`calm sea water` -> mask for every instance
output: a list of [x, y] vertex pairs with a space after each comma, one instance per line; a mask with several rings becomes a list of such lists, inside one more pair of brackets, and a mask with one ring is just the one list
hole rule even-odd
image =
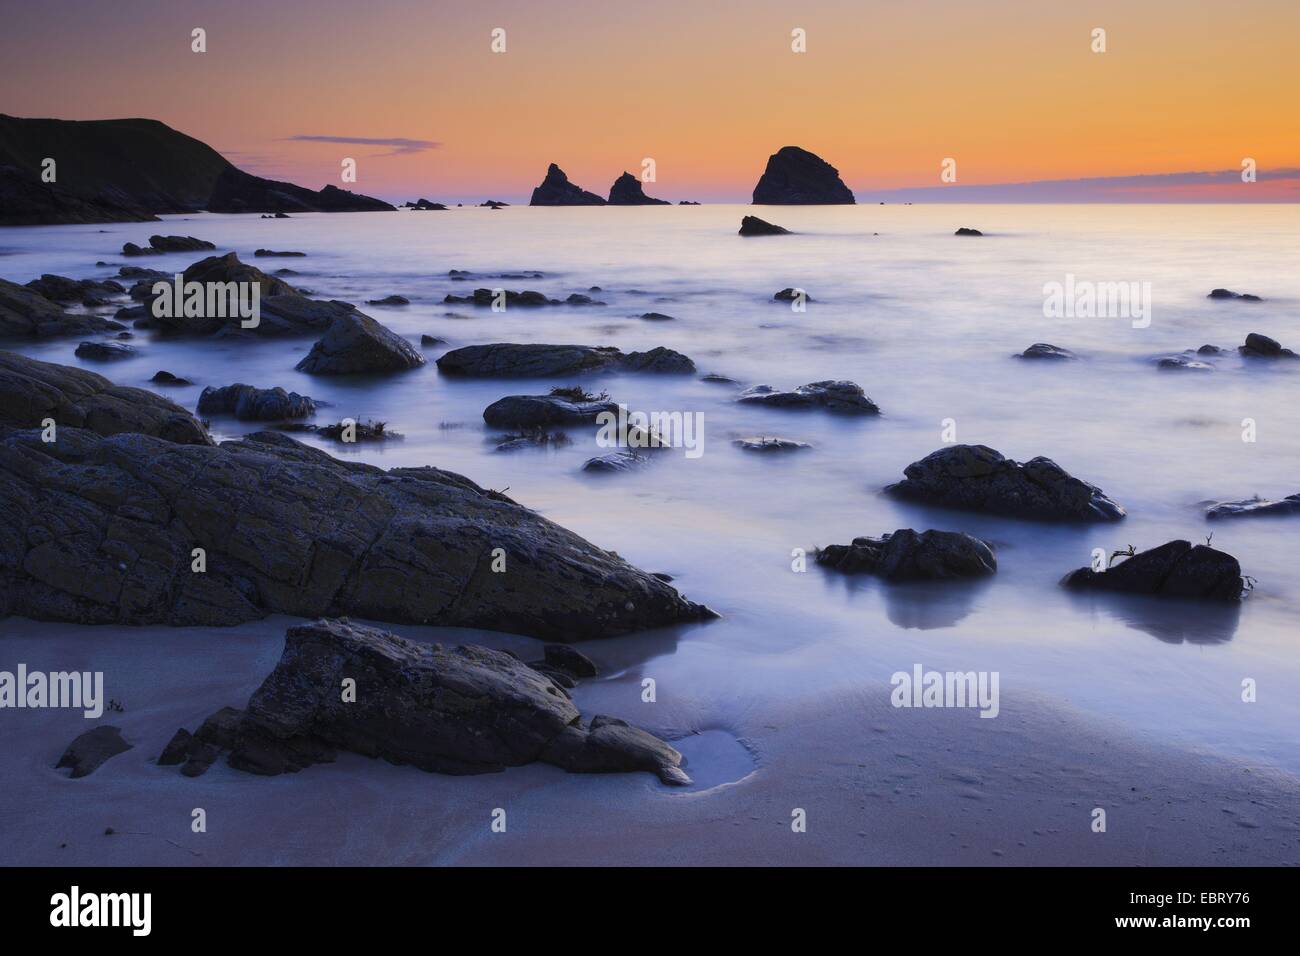
[[[180, 271], [195, 255], [121, 260], [120, 245], [159, 232], [197, 235], [252, 262], [255, 247], [302, 250], [307, 258], [256, 262], [301, 272], [288, 280], [317, 296], [361, 302], [398, 292], [411, 306], [362, 308], [404, 336], [437, 335], [451, 344], [426, 350], [429, 366], [387, 379], [317, 379], [292, 370], [312, 341], [176, 341], [137, 336], [138, 357], [95, 369], [119, 382], [143, 386], [161, 368], [199, 383], [164, 393], [193, 409], [202, 385], [280, 385], [332, 403], [317, 420], [380, 418], [405, 438], [382, 446], [321, 447], [384, 466], [435, 464], [497, 489], [645, 568], [672, 573], [683, 592], [720, 610], [724, 620], [678, 631], [621, 638], [601, 648], [626, 664], [628, 681], [650, 674], [677, 706], [681, 731], [729, 727], [755, 699], [805, 699], [882, 680], [919, 662], [927, 668], [1000, 671], [1002, 696], [1045, 701], [1119, 726], [1129, 734], [1300, 769], [1300, 519], [1207, 523], [1197, 502], [1300, 492], [1300, 363], [1269, 366], [1225, 355], [1211, 374], [1158, 372], [1151, 358], [1208, 343], [1232, 347], [1257, 330], [1300, 350], [1300, 206], [871, 206], [756, 210], [799, 234], [747, 240], [734, 235], [746, 207], [531, 209], [300, 216], [287, 220], [201, 215], [156, 224], [0, 229], [0, 276], [23, 283], [44, 272], [107, 278], [125, 261]], [[858, 419], [737, 406], [734, 389], [689, 376], [605, 375], [582, 380], [634, 409], [704, 413], [704, 454], [695, 460], [668, 450], [640, 474], [592, 477], [579, 469], [598, 449], [593, 430], [573, 429], [568, 448], [497, 453], [480, 413], [492, 400], [572, 381], [465, 381], [442, 378], [431, 361], [446, 348], [484, 342], [548, 342], [680, 349], [704, 372], [787, 387], [832, 377], [855, 380], [883, 409], [880, 418]], [[909, 463], [940, 447], [944, 419], [954, 420], [958, 441], [987, 444], [1018, 460], [1045, 454], [1123, 503], [1130, 517], [1116, 526], [1053, 526], [918, 507], [879, 494]], [[1241, 609], [1066, 594], [1057, 582], [1095, 549], [1147, 548], [1177, 537], [1200, 541], [1210, 533], [1259, 583]], [[908, 527], [965, 530], [997, 544], [998, 576], [978, 585], [904, 586], [792, 569], [793, 551]], [[1129, 318], [1044, 318], [1043, 285], [1072, 275], [1079, 281], [1151, 283], [1151, 324], [1135, 329]], [[558, 298], [599, 285], [605, 307], [490, 310], [442, 303], [479, 285], [537, 289]], [[761, 457], [731, 448], [731, 438], [760, 433], [811, 442], [807, 453]], [[1040, 340], [1071, 348], [1084, 357], [1073, 363], [1024, 363], [1011, 355]], [[46, 360], [78, 365], [72, 340], [18, 348]], [[489, 275], [538, 269], [544, 279], [451, 282], [452, 268]], [[802, 314], [771, 297], [785, 286], [803, 287], [815, 299]], [[1261, 304], [1206, 300], [1216, 285], [1265, 296]], [[257, 427], [218, 418], [213, 433], [231, 438]], [[1241, 702], [1243, 679], [1258, 681], [1258, 703]], [[952, 236], [964, 224], [986, 231], [978, 240]], [[1245, 418], [1256, 421], [1257, 442], [1241, 440]], [[648, 310], [674, 315], [672, 323], [640, 320]]]

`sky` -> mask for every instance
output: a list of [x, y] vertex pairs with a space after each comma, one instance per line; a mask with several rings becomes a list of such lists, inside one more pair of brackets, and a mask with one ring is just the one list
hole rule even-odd
[[[149, 116], [202, 140], [250, 172], [318, 188], [328, 182], [391, 200], [524, 201], [553, 161], [581, 186], [604, 195], [620, 172], [640, 173], [647, 158], [655, 162], [648, 194], [672, 200], [747, 202], [769, 155], [784, 145], [801, 145], [832, 163], [861, 200], [1300, 201], [1300, 4], [1297, 0], [1131, 1], [971, 0], [474, 0], [49, 0], [40, 4], [6, 1], [0, 39], [0, 113], [73, 119]], [[356, 184], [339, 180], [344, 158], [356, 159]], [[194, 28], [206, 30], [207, 52], [191, 51]], [[1240, 181], [1246, 159], [1256, 162], [1257, 182]], [[956, 182], [941, 181], [944, 159], [955, 160]], [[806, 53], [792, 50], [795, 29], [806, 32]], [[493, 52], [493, 30], [504, 29], [505, 52]], [[1096, 28], [1105, 29], [1105, 52], [1093, 52]], [[1040, 183], [1010, 194], [987, 186]]]

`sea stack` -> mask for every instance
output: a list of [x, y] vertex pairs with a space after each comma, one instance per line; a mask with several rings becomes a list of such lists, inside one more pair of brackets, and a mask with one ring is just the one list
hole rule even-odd
[[753, 193], [753, 203], [757, 205], [770, 204], [788, 205], [815, 204], [855, 204], [854, 196], [840, 178], [836, 169], [816, 155], [797, 146], [785, 146], [769, 157], [767, 166]]
[[613, 205], [672, 205], [668, 201], [649, 197], [644, 193], [641, 181], [625, 171], [612, 185], [609, 195], [608, 204]]
[[570, 182], [566, 175], [556, 164], [552, 163], [548, 168], [547, 174], [541, 184], [533, 190], [530, 206], [568, 206], [605, 205], [605, 199]]

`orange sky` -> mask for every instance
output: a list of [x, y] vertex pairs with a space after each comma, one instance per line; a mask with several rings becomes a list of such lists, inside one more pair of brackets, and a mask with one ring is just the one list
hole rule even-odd
[[[1260, 164], [1253, 197], [1269, 192], [1268, 169], [1300, 166], [1300, 2], [1276, 0], [1225, 2], [1016, 2], [695, 0], [449, 3], [383, 0], [99, 2], [27, 4], [9, 17], [0, 48], [6, 79], [0, 112], [73, 118], [151, 116], [206, 141], [248, 170], [314, 186], [337, 182], [340, 158], [358, 159], [358, 191], [394, 198], [524, 199], [553, 160], [584, 187], [604, 194], [621, 170], [638, 172], [644, 156], [656, 159], [658, 179], [646, 192], [671, 199], [747, 200], [768, 155], [783, 144], [800, 144], [831, 161], [854, 191], [938, 185], [941, 159], [956, 158], [959, 185], [1236, 168], [1247, 155]], [[289, 141], [300, 135], [426, 140], [441, 145], [401, 156], [386, 147]], [[190, 52], [190, 29], [207, 29], [208, 53]], [[806, 29], [808, 53], [791, 53], [790, 30]], [[1107, 29], [1107, 53], [1090, 52], [1092, 28]], [[507, 53], [490, 52], [492, 28], [506, 29]]]

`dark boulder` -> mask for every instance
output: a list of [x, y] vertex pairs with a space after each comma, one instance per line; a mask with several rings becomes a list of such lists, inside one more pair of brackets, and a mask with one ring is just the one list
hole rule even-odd
[[855, 538], [850, 545], [830, 545], [817, 551], [816, 563], [847, 573], [870, 573], [891, 581], [947, 579], [981, 577], [994, 574], [998, 566], [992, 547], [981, 540], [960, 532], [929, 530], [919, 533], [911, 529], [901, 529], [878, 538], [863, 537]]
[[612, 370], [666, 372], [694, 372], [694, 363], [686, 356], [663, 347], [644, 352], [623, 353], [616, 348], [569, 345], [495, 343], [463, 347], [450, 351], [437, 360], [438, 369], [445, 374], [473, 377], [558, 377], [589, 372]]
[[54, 302], [76, 302], [89, 307], [97, 307], [109, 304], [112, 299], [126, 295], [126, 289], [120, 284], [112, 280], [95, 280], [91, 279], [77, 280], [57, 275], [45, 274], [38, 279], [27, 283], [25, 287]]
[[[411, 641], [380, 629], [352, 624], [345, 620], [321, 620], [289, 628], [281, 660], [252, 696], [230, 731], [230, 766], [255, 774], [274, 775], [333, 760], [341, 750], [434, 772], [462, 775], [495, 772], [541, 760], [575, 772], [650, 771], [666, 783], [687, 784], [679, 753], [658, 738], [615, 719], [597, 716], [587, 728], [567, 693], [547, 676], [506, 653], [475, 645], [453, 647]], [[357, 699], [345, 703], [339, 690], [346, 678], [356, 681]]]
[[297, 365], [296, 369], [310, 374], [327, 375], [362, 373], [381, 373], [402, 371], [424, 365], [426, 360], [415, 347], [374, 319], [359, 312], [354, 312], [336, 317], [326, 333]]
[[484, 420], [489, 426], [512, 428], [535, 428], [547, 426], [593, 424], [602, 412], [618, 413], [617, 403], [606, 400], [575, 401], [558, 395], [517, 395], [502, 398], [488, 406], [483, 413]]
[[802, 294], [802, 301], [807, 302], [814, 301], [812, 297], [802, 290], [791, 287], [786, 287], [773, 294], [773, 301], [792, 302], [799, 301]]
[[582, 470], [586, 472], [612, 474], [630, 472], [639, 470], [649, 463], [649, 456], [633, 450], [624, 450], [590, 458], [584, 464]]
[[745, 237], [758, 236], [783, 235], [790, 234], [789, 230], [754, 216], [743, 216], [738, 234]]
[[861, 387], [852, 382], [827, 380], [808, 384], [789, 391], [779, 390], [769, 385], [757, 385], [743, 391], [737, 398], [737, 402], [783, 408], [822, 408], [839, 413], [865, 415], [879, 414], [879, 407], [866, 395]]
[[278, 251], [262, 248], [260, 248], [254, 251], [254, 256], [258, 258], [289, 258], [305, 257], [306, 253], [298, 251]]
[[409, 304], [409, 299], [403, 296], [395, 294], [392, 294], [380, 299], [372, 300], [367, 300], [367, 305], [392, 306], [404, 306]]
[[896, 496], [947, 507], [1000, 514], [1029, 519], [1071, 521], [1112, 521], [1125, 517], [1125, 510], [1095, 486], [1072, 476], [1049, 458], [1037, 457], [1022, 464], [1007, 458], [988, 446], [959, 444], [946, 447], [905, 468], [905, 480], [887, 487], [886, 492]]
[[641, 319], [649, 321], [670, 321], [675, 320], [673, 316], [657, 312], [645, 312], [640, 317]]
[[605, 200], [596, 194], [583, 190], [578, 186], [570, 182], [565, 174], [556, 164], [552, 163], [549, 167], [543, 182], [534, 189], [530, 202], [531, 206], [574, 206], [605, 205]]
[[119, 342], [108, 342], [82, 341], [76, 348], [75, 355], [80, 358], [91, 361], [114, 361], [132, 357], [137, 354], [137, 350], [132, 346]]
[[188, 386], [194, 384], [189, 380], [175, 375], [165, 370], [160, 370], [151, 377], [150, 382], [155, 384], [173, 386]]
[[174, 236], [152, 235], [146, 248], [129, 242], [124, 244], [122, 254], [128, 257], [133, 257], [178, 252], [214, 251], [216, 247], [213, 243], [188, 236]]
[[39, 339], [123, 330], [125, 326], [114, 320], [86, 314], [73, 314], [65, 312], [61, 306], [35, 291], [22, 285], [0, 279], [0, 339], [6, 338]]
[[1018, 353], [1017, 357], [1028, 359], [1053, 360], [1074, 360], [1078, 358], [1077, 354], [1068, 349], [1045, 343], [1035, 343], [1022, 352]]
[[1194, 545], [1184, 540], [1174, 540], [1155, 548], [1135, 554], [1101, 572], [1088, 567], [1076, 569], [1063, 579], [1062, 584], [1069, 588], [1236, 602], [1241, 600], [1245, 586], [1237, 558], [1206, 545]]
[[1258, 497], [1239, 501], [1217, 503], [1206, 510], [1206, 518], [1213, 519], [1260, 516], [1275, 517], [1300, 513], [1300, 492], [1282, 499], [1276, 500], [1263, 499]]
[[1239, 354], [1249, 358], [1297, 358], [1295, 351], [1283, 347], [1275, 340], [1262, 334], [1253, 332], [1248, 335], [1244, 344], [1238, 347]]
[[[559, 300], [553, 299], [538, 291], [528, 290], [523, 291], [501, 290], [505, 307], [536, 307], [561, 304]], [[470, 304], [485, 307], [492, 307], [498, 302], [498, 295], [496, 290], [485, 288], [474, 289], [473, 294], [458, 296], [448, 293], [443, 301], [449, 304]]]
[[1158, 369], [1176, 371], [1180, 370], [1195, 371], [1213, 371], [1214, 367], [1210, 364], [1193, 358], [1185, 354], [1178, 354], [1158, 358], [1155, 362]]
[[649, 197], [644, 193], [641, 181], [629, 173], [625, 172], [614, 182], [610, 190], [608, 205], [672, 205], [668, 201]]
[[277, 387], [264, 389], [240, 383], [227, 386], [205, 388], [198, 399], [197, 411], [201, 414], [230, 414], [241, 420], [272, 421], [308, 417], [316, 412], [316, 403], [309, 397]]
[[133, 745], [123, 739], [120, 728], [109, 725], [100, 725], [79, 735], [67, 748], [56, 764], [56, 769], [72, 768], [70, 778], [80, 778], [91, 774], [110, 758], [131, 749]]
[[840, 178], [837, 169], [814, 154], [796, 146], [785, 146], [769, 157], [766, 168], [754, 190], [752, 200], [755, 205], [812, 204], [855, 204], [854, 195]]
[[1246, 293], [1239, 293], [1223, 288], [1215, 288], [1207, 296], [1207, 298], [1219, 300], [1235, 300], [1256, 302], [1263, 301], [1261, 297], [1257, 295]]
[[963, 236], [976, 237], [983, 236], [983, 233], [977, 229], [966, 227], [959, 227], [955, 233], [956, 236]]
[[732, 445], [743, 450], [769, 453], [774, 452], [785, 452], [809, 449], [813, 446], [803, 442], [777, 437], [757, 436], [734, 439]]

